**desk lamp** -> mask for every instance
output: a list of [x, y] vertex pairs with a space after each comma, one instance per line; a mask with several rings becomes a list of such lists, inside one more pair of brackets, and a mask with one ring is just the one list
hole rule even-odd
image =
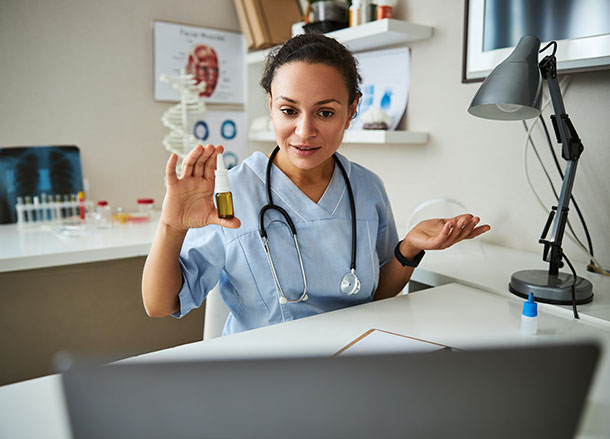
[[[532, 291], [537, 301], [556, 304], [581, 304], [590, 302], [593, 298], [592, 285], [589, 281], [577, 276], [559, 272], [565, 257], [561, 246], [567, 219], [569, 202], [574, 182], [578, 160], [583, 150], [583, 146], [565, 110], [557, 78], [555, 53], [557, 48], [557, 43], [553, 41], [543, 48], [540, 53], [553, 45], [553, 54], [545, 56], [538, 64], [540, 41], [536, 36], [527, 35], [522, 37], [513, 52], [491, 72], [476, 93], [467, 111], [471, 114], [482, 118], [498, 120], [522, 120], [537, 117], [540, 113], [543, 79], [547, 81], [554, 113], [551, 118], [558, 142], [562, 144], [562, 156], [567, 163], [558, 204], [550, 212], [539, 242], [544, 245], [543, 260], [549, 263], [549, 270], [524, 270], [512, 274], [508, 290], [524, 299]], [[552, 224], [551, 238], [547, 240], [547, 235]]]

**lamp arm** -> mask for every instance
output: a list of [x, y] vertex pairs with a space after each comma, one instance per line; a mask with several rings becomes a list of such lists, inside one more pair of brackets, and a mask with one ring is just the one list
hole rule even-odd
[[[559, 86], [556, 73], [556, 57], [552, 55], [546, 57], [541, 61], [540, 66], [542, 77], [547, 80], [552, 103], [555, 114], [551, 116], [558, 140], [562, 145], [562, 155], [567, 161], [562, 187], [557, 206], [552, 209], [557, 212], [554, 217], [550, 216], [540, 241], [544, 246], [543, 259], [550, 263], [549, 275], [558, 275], [558, 269], [563, 266], [562, 258], [563, 254], [561, 246], [567, 220], [570, 200], [575, 178], [578, 160], [584, 148], [580, 139], [574, 127], [565, 111], [564, 103]], [[547, 241], [546, 236], [549, 221], [554, 220], [551, 232], [551, 239]]]

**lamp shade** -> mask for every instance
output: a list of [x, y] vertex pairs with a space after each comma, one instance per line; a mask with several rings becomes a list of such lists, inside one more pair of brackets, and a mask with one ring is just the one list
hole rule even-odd
[[497, 120], [521, 120], [536, 117], [540, 114], [540, 110], [542, 94], [542, 80], [538, 65], [538, 53], [541, 41], [535, 36], [527, 35], [522, 37], [513, 51], [507, 58], [494, 68], [477, 91], [468, 109], [469, 113], [478, 117]]

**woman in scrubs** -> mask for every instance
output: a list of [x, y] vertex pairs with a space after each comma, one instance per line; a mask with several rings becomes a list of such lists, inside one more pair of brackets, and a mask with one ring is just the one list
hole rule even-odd
[[[272, 158], [258, 151], [228, 172], [237, 218], [220, 219], [213, 200], [216, 162], [216, 156], [223, 151], [222, 146], [197, 146], [184, 158], [180, 179], [175, 172], [177, 156], [172, 153], [166, 167], [167, 187], [160, 223], [144, 268], [142, 290], [146, 311], [152, 318], [172, 315], [179, 318], [200, 305], [218, 281], [223, 300], [230, 311], [223, 334], [229, 334], [397, 295], [404, 287], [425, 251], [446, 248], [462, 240], [474, 238], [490, 229], [489, 225], [478, 225], [479, 218], [469, 214], [447, 219], [426, 220], [414, 227], [402, 240], [398, 238], [390, 204], [382, 182], [374, 173], [336, 153], [358, 106], [360, 77], [352, 54], [337, 41], [319, 34], [305, 34], [293, 38], [269, 55], [261, 83], [267, 94], [278, 150]], [[272, 200], [290, 216], [297, 234], [298, 251], [288, 221], [276, 209], [266, 210], [262, 221], [268, 239], [269, 258], [260, 232], [259, 213], [268, 202], [267, 185], [267, 166]], [[354, 264], [361, 288], [346, 293], [341, 282]], [[353, 259], [353, 225], [357, 251]]]

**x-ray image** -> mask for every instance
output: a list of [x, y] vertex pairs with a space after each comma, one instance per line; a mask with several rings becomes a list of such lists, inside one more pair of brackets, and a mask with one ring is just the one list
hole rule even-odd
[[516, 46], [521, 36], [528, 34], [535, 35], [542, 41], [573, 39], [583, 38], [610, 33], [610, 2], [605, 0], [485, 0], [485, 7], [483, 51]]
[[19, 197], [32, 199], [36, 197], [42, 198], [43, 193], [48, 197], [52, 197], [75, 194], [83, 190], [83, 182], [79, 149], [75, 146], [34, 146], [32, 147], [14, 147], [0, 148], [0, 224], [15, 223], [17, 219], [15, 205]]

